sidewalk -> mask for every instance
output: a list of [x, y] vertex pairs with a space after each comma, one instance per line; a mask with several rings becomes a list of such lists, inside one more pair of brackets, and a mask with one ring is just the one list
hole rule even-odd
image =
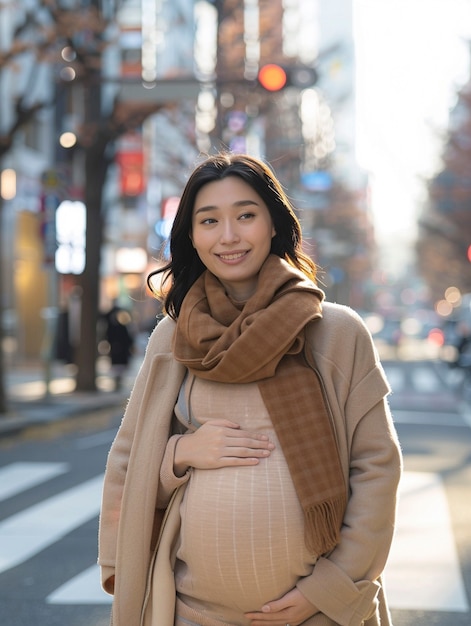
[[0, 416], [0, 437], [19, 432], [28, 427], [56, 421], [103, 409], [116, 407], [117, 412], [123, 412], [127, 400], [138, 368], [143, 356], [139, 355], [132, 362], [123, 378], [123, 384], [119, 390], [115, 390], [114, 380], [107, 359], [97, 361], [97, 392], [74, 392], [75, 382], [74, 367], [54, 362], [50, 374], [50, 384], [46, 385], [47, 374], [43, 363], [27, 363], [6, 368], [5, 379], [8, 407], [8, 414]]

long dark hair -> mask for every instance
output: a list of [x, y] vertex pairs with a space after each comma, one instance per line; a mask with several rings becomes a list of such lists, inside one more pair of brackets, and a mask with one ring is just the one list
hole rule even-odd
[[[291, 204], [272, 170], [262, 161], [249, 155], [239, 154], [223, 153], [209, 157], [195, 168], [184, 189], [170, 235], [170, 261], [164, 266], [150, 273], [147, 279], [147, 283], [150, 289], [163, 303], [165, 311], [174, 319], [178, 317], [183, 300], [189, 289], [206, 268], [200, 259], [190, 239], [192, 227], [192, 216], [196, 195], [204, 185], [233, 176], [237, 176], [250, 186], [262, 199], [269, 210], [276, 233], [272, 240], [270, 252], [284, 259], [314, 281], [316, 276], [316, 267], [312, 259], [303, 252], [301, 246], [302, 242], [301, 227]], [[152, 284], [153, 277], [163, 273], [162, 289], [156, 289]], [[164, 288], [170, 283], [169, 290]]]

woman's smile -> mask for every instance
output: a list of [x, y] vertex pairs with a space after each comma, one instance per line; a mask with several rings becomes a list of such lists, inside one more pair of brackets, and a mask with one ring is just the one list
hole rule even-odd
[[246, 251], [242, 252], [221, 253], [216, 255], [217, 256], [222, 260], [226, 262], [236, 262], [245, 257], [249, 253]]

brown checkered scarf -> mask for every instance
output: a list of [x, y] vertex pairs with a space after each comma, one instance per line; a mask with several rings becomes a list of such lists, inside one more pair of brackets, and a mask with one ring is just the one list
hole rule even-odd
[[337, 544], [346, 502], [346, 491], [336, 442], [318, 375], [307, 365], [304, 357], [305, 327], [308, 322], [321, 317], [323, 293], [299, 271], [277, 256], [271, 254], [260, 270], [257, 292], [244, 304], [242, 311], [228, 297], [221, 282], [207, 270], [198, 278], [185, 297], [178, 319], [174, 342], [174, 356], [196, 376], [225, 383], [242, 383], [257, 382], [285, 456], [295, 488], [304, 511], [306, 545], [316, 555], [324, 554]]

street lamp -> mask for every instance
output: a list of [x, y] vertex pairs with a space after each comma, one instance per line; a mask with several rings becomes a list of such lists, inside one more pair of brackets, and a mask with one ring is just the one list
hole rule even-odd
[[16, 174], [15, 170], [9, 168], [2, 171], [0, 177], [0, 195], [3, 200], [12, 200], [16, 195]]

